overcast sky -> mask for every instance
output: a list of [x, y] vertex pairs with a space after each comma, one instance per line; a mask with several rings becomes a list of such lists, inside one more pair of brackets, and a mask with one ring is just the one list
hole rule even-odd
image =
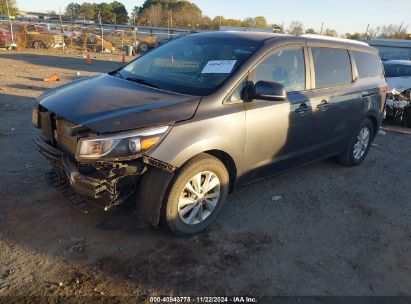
[[[389, 24], [393, 23], [398, 24], [402, 22], [409, 27], [409, 32], [411, 32], [411, 0], [346, 0], [342, 1], [322, 0], [291, 0], [287, 1], [265, 0], [193, 0], [206, 15], [213, 17], [220, 15], [230, 18], [243, 19], [247, 17], [252, 17], [260, 15], [265, 16], [270, 23], [285, 23], [285, 28], [290, 21], [297, 20], [302, 21], [306, 28], [311, 27], [319, 31], [322, 22], [324, 22], [324, 27], [335, 28], [339, 33], [354, 32], [365, 32], [368, 23], [372, 27], [384, 24]], [[25, 10], [45, 12], [49, 10], [53, 10], [58, 11], [60, 5], [63, 12], [67, 4], [71, 2], [76, 2], [81, 3], [84, 1], [66, 0], [17, 0], [18, 7]], [[143, 4], [144, 0], [118, 0], [124, 3], [129, 13], [134, 6]], [[111, 2], [111, 0], [105, 1], [96, 0], [92, 1], [88, 0], [87, 2]]]

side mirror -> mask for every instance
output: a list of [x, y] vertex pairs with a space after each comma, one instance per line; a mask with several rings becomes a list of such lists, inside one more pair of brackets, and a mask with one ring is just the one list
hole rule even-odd
[[256, 99], [275, 101], [282, 101], [286, 100], [287, 97], [285, 89], [283, 85], [279, 83], [275, 82], [263, 81], [259, 81], [255, 84], [254, 89], [254, 94], [253, 98]]

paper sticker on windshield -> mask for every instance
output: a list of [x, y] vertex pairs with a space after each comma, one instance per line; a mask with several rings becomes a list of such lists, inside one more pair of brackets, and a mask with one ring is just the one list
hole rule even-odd
[[231, 73], [232, 70], [235, 65], [237, 60], [214, 60], [212, 61], [208, 61], [201, 73], [203, 74], [216, 73]]

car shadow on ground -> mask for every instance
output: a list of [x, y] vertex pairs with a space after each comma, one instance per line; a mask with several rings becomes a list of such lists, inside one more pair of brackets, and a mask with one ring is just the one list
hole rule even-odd
[[29, 90], [43, 92], [50, 89], [51, 88], [46, 87], [31, 85], [15, 84], [11, 84], [13, 85], [6, 85], [7, 87], [16, 89]]
[[95, 72], [103, 73], [112, 71], [124, 65], [125, 64], [117, 61], [102, 59], [93, 58], [96, 56], [91, 55], [91, 65], [86, 64], [86, 59], [82, 56], [76, 57], [64, 57], [56, 55], [40, 54], [14, 53], [0, 53], [0, 59], [7, 59], [20, 61], [35, 65], [42, 66], [55, 67], [60, 69], [64, 69], [76, 71]]

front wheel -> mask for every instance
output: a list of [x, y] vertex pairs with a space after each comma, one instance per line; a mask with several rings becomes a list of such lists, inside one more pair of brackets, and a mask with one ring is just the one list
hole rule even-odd
[[339, 157], [339, 161], [343, 164], [347, 166], [355, 166], [359, 165], [363, 162], [367, 155], [374, 135], [374, 126], [372, 122], [368, 119], [366, 119], [357, 130], [354, 135], [346, 149]]
[[164, 204], [162, 210], [161, 222], [164, 227], [174, 233], [180, 235], [191, 235], [202, 231], [209, 227], [216, 218], [223, 206], [228, 194], [229, 184], [229, 176], [226, 168], [220, 160], [208, 154], [202, 154], [195, 157], [184, 165], [170, 183], [169, 190], [164, 200]]

